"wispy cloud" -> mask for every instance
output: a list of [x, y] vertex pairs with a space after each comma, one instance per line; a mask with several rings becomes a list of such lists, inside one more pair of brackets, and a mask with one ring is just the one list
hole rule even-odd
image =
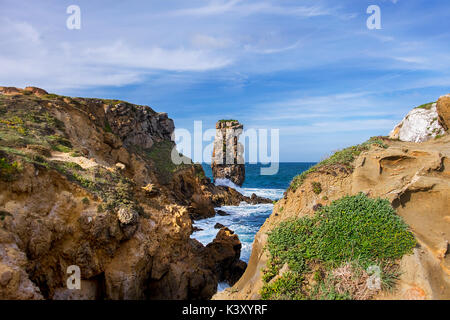
[[293, 16], [310, 17], [326, 15], [330, 15], [331, 11], [330, 9], [315, 5], [311, 6], [283, 6], [275, 5], [270, 2], [263, 2], [248, 4], [250, 3], [240, 0], [230, 0], [228, 1], [210, 1], [207, 5], [199, 7], [182, 9], [171, 12], [172, 15], [179, 16], [205, 16], [218, 15], [230, 13], [246, 16], [256, 14], [289, 15]]

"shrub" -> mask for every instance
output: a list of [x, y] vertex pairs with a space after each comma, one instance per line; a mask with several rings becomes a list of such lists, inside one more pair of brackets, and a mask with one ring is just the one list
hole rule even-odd
[[269, 284], [263, 287], [261, 291], [261, 295], [262, 299], [267, 300], [300, 300], [305, 299], [305, 295], [302, 292], [302, 285], [303, 277], [297, 273], [285, 272], [281, 277]]
[[318, 195], [322, 192], [321, 183], [319, 182], [313, 182], [311, 183], [313, 190], [313, 192]]
[[0, 180], [8, 181], [12, 181], [15, 178], [16, 174], [20, 173], [23, 169], [21, 163], [20, 163], [16, 161], [11, 162], [6, 158], [0, 158]]
[[[333, 202], [328, 206], [321, 207], [313, 217], [308, 216], [282, 223], [269, 234], [267, 248], [270, 254], [270, 262], [269, 269], [278, 270], [283, 264], [287, 263], [291, 271], [301, 274], [309, 271], [312, 264], [321, 264], [330, 268], [338, 266], [349, 261], [355, 261], [363, 268], [373, 264], [389, 264], [400, 258], [405, 254], [410, 253], [416, 244], [413, 234], [409, 231], [407, 226], [400, 217], [396, 215], [395, 211], [387, 200], [377, 199], [371, 199], [362, 193], [354, 196], [347, 196]], [[267, 276], [264, 281], [269, 281], [271, 277]], [[271, 275], [276, 272], [272, 271]]]

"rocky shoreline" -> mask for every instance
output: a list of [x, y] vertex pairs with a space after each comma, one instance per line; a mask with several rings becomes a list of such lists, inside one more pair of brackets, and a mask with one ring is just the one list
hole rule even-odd
[[[66, 97], [48, 93], [42, 89], [31, 87], [26, 88], [0, 87], [0, 258], [0, 299], [208, 299], [215, 293], [218, 281], [227, 281], [232, 285], [247, 267], [240, 259], [240, 243], [236, 234], [226, 228], [220, 229], [214, 241], [206, 246], [191, 238], [193, 230], [192, 219], [201, 219], [214, 215], [216, 206], [239, 204], [242, 200], [252, 203], [271, 200], [255, 197], [245, 197], [232, 188], [216, 187], [205, 175], [200, 165], [174, 165], [170, 160], [170, 153], [174, 145], [171, 140], [174, 124], [167, 114], [155, 112], [149, 107], [116, 100]], [[77, 265], [81, 271], [81, 290], [69, 290], [66, 285], [68, 266]]]

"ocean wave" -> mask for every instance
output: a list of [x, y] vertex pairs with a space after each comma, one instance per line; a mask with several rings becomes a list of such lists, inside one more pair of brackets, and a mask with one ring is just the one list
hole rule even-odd
[[215, 180], [215, 185], [218, 186], [224, 186], [233, 188], [242, 194], [249, 197], [254, 193], [258, 196], [268, 198], [273, 200], [277, 200], [281, 198], [282, 197], [285, 190], [283, 189], [278, 189], [256, 188], [243, 188], [238, 186], [228, 179], [222, 178], [224, 179], [220, 178]]

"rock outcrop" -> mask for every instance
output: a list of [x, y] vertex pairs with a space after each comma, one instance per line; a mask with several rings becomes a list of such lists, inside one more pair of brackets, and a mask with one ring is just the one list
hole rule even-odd
[[445, 130], [449, 130], [450, 126], [450, 94], [449, 94], [442, 96], [438, 99], [437, 104], [437, 111], [439, 118], [439, 122], [444, 129], [445, 127]]
[[[411, 255], [405, 255], [399, 262], [400, 277], [394, 292], [377, 294], [373, 299], [450, 299], [450, 214], [449, 210], [450, 198], [450, 136], [446, 133], [443, 137], [422, 143], [404, 142], [396, 140], [384, 139], [385, 148], [372, 145], [370, 149], [362, 152], [356, 157], [351, 166], [326, 165], [313, 170], [303, 177], [303, 183], [296, 188], [289, 188], [284, 197], [275, 204], [273, 212], [258, 232], [255, 238], [248, 266], [244, 274], [233, 287], [215, 295], [213, 299], [261, 299], [260, 291], [264, 283], [262, 278], [269, 256], [266, 246], [269, 233], [282, 222], [314, 214], [315, 208], [324, 205], [328, 205], [333, 201], [347, 195], [353, 195], [363, 192], [370, 197], [381, 197], [389, 200], [398, 213], [411, 228], [418, 244]], [[321, 187], [320, 193], [313, 187], [320, 183]]]
[[242, 145], [238, 141], [240, 135], [243, 129], [243, 125], [234, 120], [221, 120], [216, 123], [216, 133], [212, 158], [212, 164], [211, 164], [214, 180], [219, 179], [228, 179], [240, 187], [244, 183], [245, 177], [244, 151]]
[[[215, 205], [235, 203], [247, 198], [231, 188], [217, 187], [206, 178], [200, 165], [174, 165], [169, 158], [174, 144], [170, 139], [174, 126], [166, 114], [153, 111], [150, 107], [137, 105], [115, 100], [74, 98], [48, 94], [40, 88], [24, 89], [0, 87], [0, 299], [208, 299], [215, 293], [219, 279], [234, 281], [242, 265], [239, 261], [238, 238], [229, 231], [219, 231], [218, 237], [208, 249], [192, 238], [192, 217], [202, 218], [213, 214]], [[67, 289], [67, 267], [77, 265], [81, 272], [81, 290]], [[211, 259], [205, 261], [205, 254]]]
[[[392, 139], [398, 139], [402, 141], [415, 142], [424, 142], [433, 139], [437, 136], [441, 135], [445, 132], [445, 128], [441, 124], [438, 112], [436, 103], [431, 103], [426, 105], [416, 108], [409, 112], [405, 118], [392, 130], [389, 136]], [[440, 105], [444, 105], [444, 101], [442, 99]]]

